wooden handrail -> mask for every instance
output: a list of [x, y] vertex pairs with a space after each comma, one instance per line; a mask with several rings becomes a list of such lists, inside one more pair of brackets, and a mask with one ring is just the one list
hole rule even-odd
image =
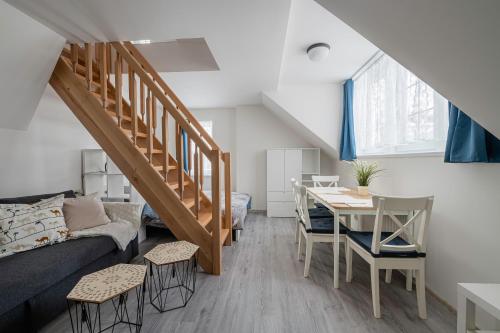
[[169, 112], [175, 120], [187, 133], [206, 155], [209, 156], [212, 150], [207, 144], [194, 130], [176, 107], [172, 105], [172, 104], [164, 93], [142, 67], [142, 66], [134, 57], [129, 52], [120, 42], [111, 42], [111, 44], [117, 52], [126, 62], [129, 67], [141, 78], [143, 83]]
[[222, 151], [213, 139], [206, 131], [196, 118], [191, 114], [187, 108], [182, 102], [170, 88], [153, 67], [137, 49], [132, 43], [128, 42], [124, 42], [124, 45], [134, 56], [148, 73], [152, 76], [153, 80], [158, 83], [163, 90], [166, 95], [172, 100], [175, 105], [182, 113], [187, 119], [196, 129], [207, 142], [208, 142], [212, 149], [216, 149]]

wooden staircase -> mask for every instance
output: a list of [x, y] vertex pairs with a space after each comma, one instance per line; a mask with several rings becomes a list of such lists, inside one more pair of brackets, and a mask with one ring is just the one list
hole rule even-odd
[[[112, 42], [108, 43], [87, 43], [82, 46], [73, 43], [63, 50], [50, 80], [51, 85], [100, 145], [128, 178], [131, 183], [151, 206], [179, 240], [187, 240], [200, 246], [198, 261], [206, 272], [220, 275], [222, 268], [222, 245], [231, 245], [231, 193], [230, 154], [221, 150], [200, 124], [136, 48], [130, 42]], [[211, 192], [209, 197], [203, 190], [204, 179], [210, 169]], [[170, 140], [175, 146], [172, 155], [169, 149]], [[225, 215], [220, 214], [223, 206]]]

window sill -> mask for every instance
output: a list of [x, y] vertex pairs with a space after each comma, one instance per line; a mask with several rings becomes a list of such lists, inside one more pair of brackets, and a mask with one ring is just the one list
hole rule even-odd
[[382, 158], [408, 158], [425, 157], [429, 157], [444, 156], [444, 152], [403, 152], [405, 153], [401, 153], [379, 154], [362, 154], [357, 156], [358, 159]]

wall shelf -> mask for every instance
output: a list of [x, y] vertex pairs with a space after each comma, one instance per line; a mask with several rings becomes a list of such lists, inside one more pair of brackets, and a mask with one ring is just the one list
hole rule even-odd
[[102, 200], [107, 201], [126, 201], [130, 200], [130, 184], [127, 179], [120, 170], [105, 153], [102, 149], [87, 149], [82, 151], [82, 178], [84, 195], [88, 195], [94, 193], [98, 193]]

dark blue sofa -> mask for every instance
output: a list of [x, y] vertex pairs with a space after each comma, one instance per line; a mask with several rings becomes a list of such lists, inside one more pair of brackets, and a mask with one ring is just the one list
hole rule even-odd
[[[35, 332], [66, 310], [66, 296], [73, 287], [82, 276], [115, 264], [128, 262], [138, 254], [138, 241], [137, 237], [129, 244], [125, 251], [120, 251], [110, 237], [102, 236], [100, 237], [76, 239], [5, 257], [0, 259], [0, 332]], [[61, 193], [54, 193], [20, 198], [0, 199], [0, 203], [32, 203]], [[74, 191], [64, 191], [65, 197], [75, 197]]]

